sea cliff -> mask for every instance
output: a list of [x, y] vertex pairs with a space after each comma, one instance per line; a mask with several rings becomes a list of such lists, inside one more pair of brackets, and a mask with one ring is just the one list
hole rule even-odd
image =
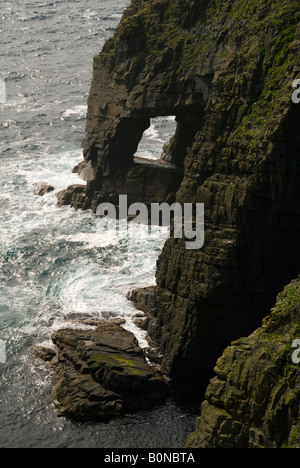
[[[184, 240], [169, 238], [157, 263], [156, 287], [132, 292], [131, 299], [147, 313], [147, 327], [152, 359], [160, 366], [161, 373], [184, 391], [194, 390], [202, 398], [202, 389], [207, 386], [217, 359], [230, 344], [217, 365], [217, 375], [210, 384], [197, 430], [208, 435], [205, 443], [198, 433], [190, 438], [189, 444], [218, 446], [223, 433], [219, 426], [223, 424], [228, 445], [252, 445], [254, 438], [262, 446], [285, 443], [296, 416], [296, 411], [281, 437], [279, 427], [281, 412], [276, 406], [269, 426], [263, 428], [261, 421], [274, 398], [278, 378], [284, 381], [280, 396], [290, 394], [288, 379], [296, 377], [285, 370], [287, 340], [272, 343], [272, 334], [260, 325], [275, 303], [278, 293], [299, 274], [300, 256], [300, 159], [300, 107], [292, 102], [292, 83], [300, 74], [300, 17], [298, 1], [154, 0], [132, 0], [115, 34], [94, 59], [93, 76], [88, 102], [86, 136], [83, 142], [84, 163], [76, 169], [87, 181], [87, 186], [70, 187], [59, 195], [59, 203], [94, 211], [101, 201], [117, 202], [119, 194], [126, 194], [131, 202], [205, 203], [205, 245], [201, 250], [187, 251]], [[162, 151], [161, 163], [153, 167], [136, 160], [134, 156], [144, 131], [149, 127], [151, 117], [176, 115], [177, 127], [175, 134]], [[244, 394], [237, 377], [244, 366], [260, 365], [259, 357], [270, 364], [272, 379], [267, 376], [269, 392], [259, 409], [249, 413], [261, 375], [259, 371], [249, 376], [253, 391]], [[291, 320], [299, 321], [299, 314], [290, 315], [288, 310], [282, 315], [288, 328]], [[244, 419], [231, 410], [241, 402], [248, 419]], [[226, 400], [233, 362], [235, 371], [230, 397]], [[231, 346], [232, 341], [249, 335], [248, 339]], [[295, 381], [295, 394], [299, 394], [299, 377]], [[254, 427], [262, 428], [261, 437]], [[215, 414], [206, 422], [206, 414]], [[291, 325], [289, 340], [295, 330]], [[239, 439], [234, 436], [242, 428]], [[293, 405], [300, 401], [293, 397]]]
[[285, 288], [278, 297], [275, 306], [259, 328], [246, 338], [242, 338], [232, 343], [218, 360], [214, 371], [216, 375], [211, 381], [206, 392], [206, 398], [202, 405], [201, 416], [198, 420], [195, 431], [189, 438], [187, 446], [199, 448], [300, 448], [300, 366], [297, 359], [293, 359], [294, 349], [292, 345], [296, 337], [300, 337], [300, 277]]

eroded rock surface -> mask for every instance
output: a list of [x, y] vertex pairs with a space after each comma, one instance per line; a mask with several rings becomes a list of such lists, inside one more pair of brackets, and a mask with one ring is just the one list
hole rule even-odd
[[[300, 136], [300, 106], [293, 104], [291, 83], [298, 76], [300, 59], [299, 6], [297, 1], [251, 2], [247, 0], [232, 1], [133, 0], [114, 35], [94, 59], [93, 77], [88, 102], [86, 134], [83, 144], [84, 161], [90, 172], [86, 187], [69, 188], [60, 200], [77, 208], [95, 208], [103, 201], [117, 202], [119, 194], [128, 194], [128, 202], [171, 201], [175, 199], [180, 203], [205, 203], [205, 245], [201, 250], [186, 251], [184, 240], [170, 238], [159, 258], [157, 271], [156, 310], [149, 319], [149, 337], [157, 345], [157, 354], [162, 356], [162, 371], [175, 380], [202, 379], [212, 369], [217, 358], [232, 340], [245, 336], [258, 327], [274, 303], [278, 292], [299, 274], [300, 254], [299, 240], [300, 224]], [[135, 153], [144, 131], [149, 127], [151, 117], [176, 115], [177, 127], [174, 137], [164, 146], [162, 160], [172, 164], [175, 169], [136, 164]]]
[[[184, 240], [170, 238], [167, 242], [157, 262], [157, 287], [134, 294], [133, 300], [148, 313], [147, 323], [149, 340], [156, 348], [156, 355], [162, 371], [174, 381], [184, 382], [187, 388], [205, 383], [217, 359], [231, 342], [254, 331], [274, 304], [279, 291], [299, 274], [300, 256], [299, 234], [300, 230], [300, 106], [291, 102], [292, 83], [300, 74], [300, 17], [298, 0], [275, 0], [271, 2], [199, 0], [133, 0], [114, 35], [95, 58], [92, 83], [88, 103], [86, 134], [83, 144], [85, 162], [91, 170], [85, 187], [69, 188], [61, 198], [61, 203], [70, 204], [76, 208], [96, 208], [99, 202], [108, 201], [115, 203], [119, 194], [129, 194], [129, 202], [173, 201], [205, 204], [205, 245], [201, 250], [186, 251]], [[149, 126], [151, 117], [176, 115], [177, 127], [174, 137], [164, 148], [163, 159], [177, 168], [173, 172], [159, 163], [155, 169], [135, 162], [134, 156], [143, 133]], [[241, 356], [240, 369], [256, 361], [259, 370], [249, 380], [260, 382], [260, 354], [265, 355], [268, 388], [272, 388], [277, 375], [286, 377], [281, 366], [286, 356], [279, 347], [279, 359], [262, 346], [268, 342], [257, 331], [260, 346], [243, 349], [244, 344], [234, 345], [228, 355]], [[251, 421], [237, 418], [235, 413], [221, 408], [216, 409], [210, 402], [210, 411], [215, 414], [216, 427], [222, 423], [228, 444], [241, 444], [242, 437], [254, 444], [259, 432], [251, 439], [247, 431], [253, 428]], [[264, 417], [265, 407], [239, 388], [239, 382], [234, 379], [232, 406], [241, 401], [247, 418], [250, 411], [254, 418]], [[263, 444], [280, 444], [286, 434], [277, 440], [263, 427]], [[215, 385], [226, 386], [226, 359], [218, 373], [225, 378]], [[243, 435], [239, 441], [228, 435], [240, 430]], [[209, 444], [218, 444], [218, 429], [213, 443], [208, 429]]]
[[78, 421], [106, 421], [119, 416], [127, 412], [132, 412], [143, 409], [148, 409], [165, 401], [167, 394], [166, 384], [161, 374], [154, 368], [147, 364], [143, 352], [139, 349], [135, 336], [117, 324], [106, 321], [98, 325], [96, 329], [88, 331], [82, 330], [63, 329], [53, 333], [52, 340], [56, 347], [55, 357], [51, 350], [38, 347], [35, 352], [36, 356], [50, 362], [56, 373], [57, 381], [52, 394], [53, 400], [58, 409], [59, 415]]
[[269, 316], [264, 320], [263, 325], [247, 338], [241, 338], [224, 351], [222, 357], [218, 360], [214, 371], [216, 375], [211, 381], [206, 393], [206, 399], [202, 405], [202, 411], [195, 431], [188, 440], [188, 447], [205, 448], [263, 448], [300, 447], [300, 364], [293, 363], [292, 356], [293, 352], [292, 343], [300, 337], [300, 278], [288, 286], [279, 296], [275, 307]]

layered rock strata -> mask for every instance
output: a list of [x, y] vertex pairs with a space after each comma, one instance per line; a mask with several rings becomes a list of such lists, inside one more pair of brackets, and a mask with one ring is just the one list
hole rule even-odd
[[[184, 241], [169, 239], [159, 259], [157, 273], [157, 306], [148, 332], [162, 357], [162, 371], [175, 379], [200, 379], [212, 367], [224, 348], [233, 340], [254, 330], [274, 303], [277, 293], [298, 274], [300, 255], [299, 241], [300, 217], [299, 108], [291, 100], [293, 80], [298, 76], [299, 40], [299, 10], [297, 1], [253, 2], [162, 0], [133, 0], [114, 35], [95, 58], [92, 84], [89, 96], [86, 135], [83, 145], [85, 161], [89, 168], [88, 186], [69, 189], [63, 201], [77, 207], [96, 207], [99, 201], [116, 199], [119, 193], [130, 195], [130, 202], [172, 201], [175, 191], [177, 202], [205, 203], [206, 239], [204, 249], [187, 252]], [[169, 169], [165, 167], [161, 185], [156, 169], [135, 163], [135, 154], [143, 132], [149, 127], [151, 117], [176, 115], [177, 129], [162, 157], [182, 172], [174, 184], [169, 177]]]
[[[299, 273], [300, 255], [299, 233], [300, 229], [300, 136], [300, 108], [291, 101], [293, 80], [300, 77], [300, 17], [298, 1], [283, 1], [153, 0], [133, 0], [114, 35], [94, 60], [93, 78], [89, 97], [86, 136], [83, 143], [85, 175], [87, 186], [70, 188], [60, 196], [60, 204], [71, 204], [77, 208], [95, 208], [102, 200], [115, 202], [119, 194], [128, 194], [133, 202], [173, 201], [205, 204], [205, 244], [202, 250], [186, 251], [184, 240], [172, 239], [168, 240], [158, 260], [155, 288], [134, 293], [133, 298], [148, 315], [147, 321], [149, 341], [156, 349], [155, 355], [163, 373], [178, 382], [185, 382], [187, 389], [205, 383], [217, 359], [232, 340], [248, 335], [256, 329], [275, 302], [277, 294]], [[143, 132], [149, 127], [151, 117], [176, 115], [177, 131], [165, 149], [162, 158], [174, 167], [176, 182], [170, 179], [169, 168], [164, 167], [164, 176], [169, 182], [162, 186], [158, 175], [162, 164], [152, 170], [145, 164], [140, 167], [134, 159]], [[275, 442], [266, 431], [264, 443]], [[283, 371], [276, 360], [274, 373]], [[241, 426], [232, 427], [225, 417], [230, 432]], [[266, 362], [274, 357], [267, 353]], [[247, 400], [247, 396], [241, 395], [241, 401]]]
[[265, 448], [300, 447], [300, 366], [293, 357], [295, 351], [292, 347], [293, 342], [300, 337], [300, 278], [288, 286], [278, 298], [276, 305], [261, 327], [248, 337], [240, 339], [227, 348], [217, 362], [215, 369], [216, 376], [212, 379], [206, 393], [206, 399], [202, 405], [201, 415], [197, 422], [196, 430], [189, 438], [187, 446], [199, 448]]
[[79, 330], [65, 329], [55, 332], [52, 337], [55, 348], [46, 349], [38, 346], [35, 350], [36, 356], [50, 363], [55, 372], [56, 378], [56, 383], [53, 389], [52, 398], [58, 410], [58, 415], [80, 422], [89, 421], [108, 421], [121, 415], [143, 409], [148, 409], [165, 401], [167, 394], [166, 384], [161, 375], [157, 370], [147, 364], [143, 353], [139, 348], [135, 337], [118, 324], [104, 320], [93, 330]]

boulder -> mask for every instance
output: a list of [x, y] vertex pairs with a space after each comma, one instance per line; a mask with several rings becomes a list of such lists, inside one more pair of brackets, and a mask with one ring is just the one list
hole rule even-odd
[[61, 191], [57, 194], [57, 206], [60, 207], [67, 205], [74, 207], [80, 202], [81, 209], [86, 209], [90, 207], [90, 204], [87, 197], [86, 189], [85, 185], [77, 184], [70, 186], [66, 189]]
[[56, 355], [56, 350], [52, 348], [48, 347], [38, 346], [36, 346], [34, 350], [34, 354], [35, 358], [37, 358], [41, 359], [46, 362], [49, 362], [53, 360], [53, 359]]
[[39, 196], [43, 196], [48, 193], [52, 192], [56, 189], [51, 185], [46, 183], [36, 183], [35, 185], [34, 183], [35, 189], [35, 194]]
[[[52, 336], [52, 340], [57, 350], [57, 357], [50, 362], [56, 373], [57, 381], [52, 393], [54, 403], [58, 409], [58, 414], [77, 421], [105, 421], [119, 416], [125, 412], [133, 412], [143, 409], [147, 409], [164, 402], [167, 395], [166, 383], [160, 373], [146, 362], [143, 351], [139, 347], [136, 339], [132, 333], [124, 329], [117, 323], [103, 321], [93, 330], [80, 330], [64, 329], [56, 331]], [[49, 353], [40, 351], [35, 354], [48, 360]]]

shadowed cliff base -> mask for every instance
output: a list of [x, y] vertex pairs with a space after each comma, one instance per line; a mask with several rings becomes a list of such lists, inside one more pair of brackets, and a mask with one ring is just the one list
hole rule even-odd
[[[291, 101], [293, 79], [299, 77], [300, 47], [298, 1], [239, 1], [133, 0], [114, 35], [94, 60], [93, 78], [88, 103], [86, 137], [83, 143], [84, 158], [90, 169], [86, 187], [71, 189], [62, 195], [61, 202], [80, 208], [94, 208], [103, 200], [113, 200], [120, 194], [129, 194], [133, 202], [172, 201], [205, 204], [205, 245], [200, 251], [186, 251], [184, 240], [168, 239], [158, 261], [155, 289], [149, 292], [155, 304], [149, 311], [147, 291], [143, 291], [136, 303], [148, 311], [148, 339], [160, 358], [161, 371], [175, 382], [185, 382], [186, 389], [194, 388], [208, 378], [217, 359], [231, 342], [254, 331], [274, 304], [278, 293], [299, 274], [300, 256], [299, 238], [300, 226], [300, 159], [300, 108]], [[169, 145], [167, 160], [177, 169], [155, 168], [137, 164], [133, 160], [144, 131], [149, 127], [151, 117], [176, 115], [177, 129]], [[162, 186], [160, 176], [162, 169], [168, 182]]]
[[201, 416], [198, 420], [195, 432], [190, 436], [187, 445], [188, 447], [203, 448], [299, 448], [300, 444], [300, 365], [292, 360], [293, 351], [292, 344], [296, 337], [300, 337], [300, 277], [285, 288], [278, 297], [275, 307], [259, 329], [247, 338], [241, 338], [224, 351], [223, 355], [217, 362], [215, 369], [216, 376], [211, 380], [206, 392], [206, 399], [202, 405]]

